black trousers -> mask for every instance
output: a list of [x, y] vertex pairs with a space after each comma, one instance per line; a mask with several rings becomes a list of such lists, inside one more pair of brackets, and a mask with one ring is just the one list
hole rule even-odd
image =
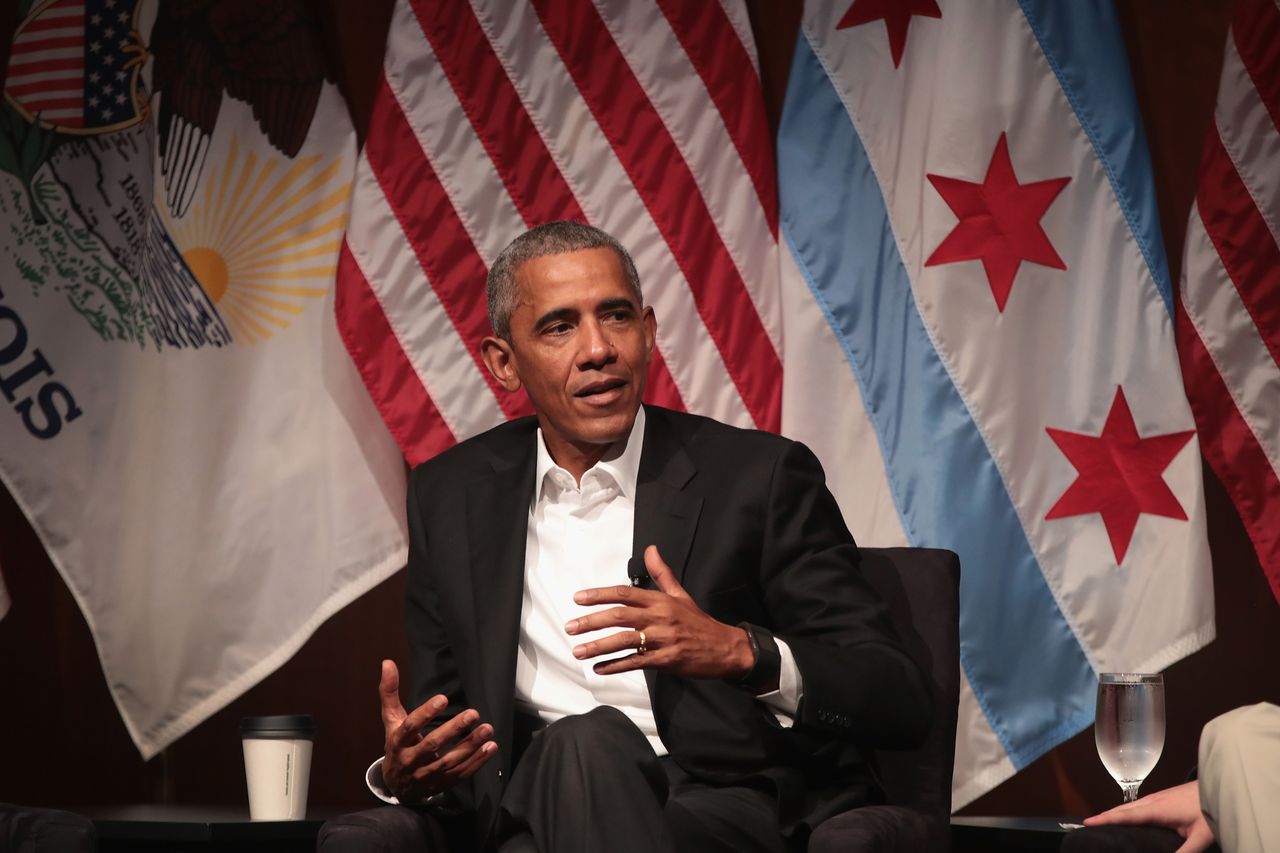
[[604, 705], [582, 715], [565, 718], [543, 729], [533, 740], [516, 767], [502, 801], [497, 833], [500, 853], [632, 853], [686, 853], [710, 851], [772, 853], [790, 853], [793, 849], [777, 828], [777, 801], [772, 794], [755, 788], [710, 786], [693, 779], [669, 758], [657, 756], [643, 734], [622, 712]]

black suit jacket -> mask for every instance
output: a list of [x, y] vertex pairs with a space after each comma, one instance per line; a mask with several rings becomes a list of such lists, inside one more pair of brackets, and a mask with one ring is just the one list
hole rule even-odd
[[[762, 784], [777, 790], [783, 831], [813, 826], [828, 816], [879, 797], [866, 748], [913, 744], [927, 732], [932, 706], [924, 676], [901, 649], [881, 601], [859, 575], [859, 554], [813, 454], [801, 444], [767, 433], [737, 429], [708, 419], [648, 406], [637, 486], [633, 554], [654, 543], [687, 591], [708, 614], [726, 623], [749, 622], [773, 632], [789, 644], [802, 679], [803, 695], [794, 727], [785, 730], [755, 696], [728, 683], [646, 672], [658, 730], [674, 761], [708, 782]], [[513, 696], [523, 581], [525, 543], [535, 467], [535, 419], [527, 418], [501, 425], [422, 464], [411, 475], [408, 502], [410, 546], [406, 617], [415, 704], [439, 692], [451, 698], [446, 718], [469, 706], [494, 726], [499, 752], [457, 796], [463, 806], [475, 810], [482, 839], [489, 831], [519, 748]]]

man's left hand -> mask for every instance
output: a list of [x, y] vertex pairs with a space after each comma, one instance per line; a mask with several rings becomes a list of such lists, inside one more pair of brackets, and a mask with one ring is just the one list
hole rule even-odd
[[582, 590], [574, 594], [575, 603], [586, 606], [614, 604], [619, 606], [595, 612], [566, 623], [566, 633], [575, 635], [608, 628], [630, 629], [574, 647], [574, 656], [581, 660], [632, 650], [635, 654], [595, 664], [594, 671], [600, 674], [611, 674], [640, 669], [662, 669], [686, 677], [739, 679], [752, 669], [754, 659], [745, 629], [718, 622], [701, 610], [680, 584], [655, 547], [651, 544], [644, 553], [645, 566], [659, 590], [648, 590], [622, 585]]

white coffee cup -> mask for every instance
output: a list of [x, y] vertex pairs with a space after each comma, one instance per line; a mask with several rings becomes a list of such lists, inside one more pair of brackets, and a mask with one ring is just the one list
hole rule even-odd
[[298, 820], [305, 818], [311, 758], [314, 738], [314, 724], [311, 715], [283, 715], [244, 718], [240, 727], [243, 749], [251, 820]]

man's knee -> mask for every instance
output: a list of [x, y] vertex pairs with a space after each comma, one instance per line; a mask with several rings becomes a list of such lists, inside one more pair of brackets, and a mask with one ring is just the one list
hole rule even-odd
[[627, 716], [613, 706], [599, 706], [584, 714], [567, 716], [549, 725], [538, 733], [535, 739], [543, 750], [570, 750], [581, 753], [606, 755], [619, 749], [640, 748], [649, 749], [647, 739]]
[[1245, 754], [1256, 746], [1257, 739], [1269, 732], [1280, 737], [1280, 708], [1268, 702], [1234, 709], [1215, 718], [1205, 725], [1202, 733], [1199, 750], [1199, 760], [1202, 767], [1225, 758]]

